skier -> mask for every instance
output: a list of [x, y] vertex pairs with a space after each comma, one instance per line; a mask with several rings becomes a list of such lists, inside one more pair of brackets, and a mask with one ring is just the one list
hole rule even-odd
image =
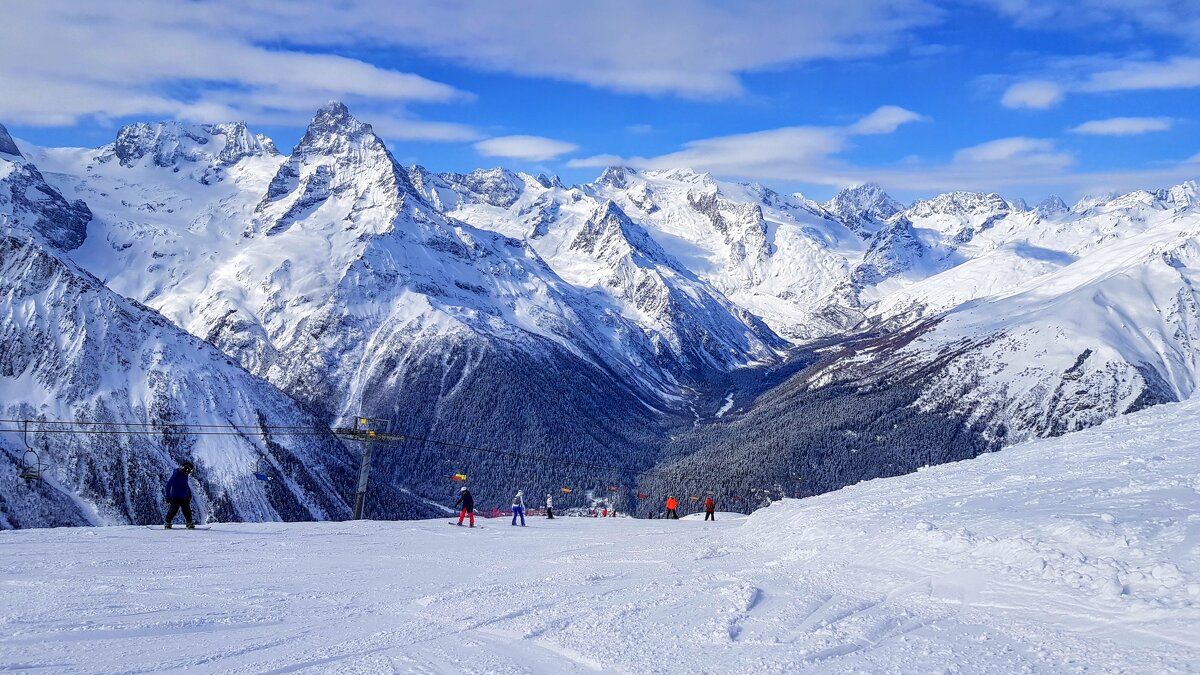
[[516, 526], [518, 515], [521, 521], [521, 526], [525, 526], [524, 511], [523, 494], [523, 490], [518, 490], [513, 499], [512, 506], [513, 519], [511, 525]]
[[667, 518], [678, 519], [677, 511], [678, 503], [673, 496], [669, 496], [666, 503], [666, 507], [667, 509], [665, 517]]
[[189, 461], [184, 461], [172, 474], [166, 484], [166, 502], [168, 506], [165, 528], [171, 529], [175, 515], [182, 509], [187, 529], [195, 529], [192, 516], [190, 503], [192, 496], [188, 478], [194, 469], [194, 465]]
[[454, 505], [456, 509], [461, 505], [461, 509], [458, 526], [462, 526], [464, 519], [469, 516], [470, 528], [475, 526], [473, 509], [474, 505], [473, 498], [467, 487], [463, 486], [460, 490], [460, 496]]
[[715, 502], [711, 496], [706, 498], [705, 505], [705, 521], [711, 520], [715, 522]]
[[546, 507], [546, 514], [548, 519], [553, 519], [553, 502], [551, 494], [547, 494], [545, 503]]

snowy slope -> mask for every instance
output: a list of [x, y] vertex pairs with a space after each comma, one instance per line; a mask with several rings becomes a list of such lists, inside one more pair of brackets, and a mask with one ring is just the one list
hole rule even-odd
[[483, 529], [449, 528], [443, 522], [217, 525], [209, 532], [157, 532], [135, 527], [0, 532], [5, 552], [0, 581], [13, 591], [0, 596], [0, 661], [7, 666], [107, 672], [169, 668], [215, 673], [297, 670], [460, 672], [1081, 672], [1175, 673], [1200, 669], [1200, 482], [1200, 404], [1190, 401], [1138, 413], [1079, 434], [1025, 444], [977, 459], [859, 485], [805, 500], [784, 500], [747, 518], [719, 512], [716, 522], [578, 518], [532, 519], [526, 529], [484, 519]]

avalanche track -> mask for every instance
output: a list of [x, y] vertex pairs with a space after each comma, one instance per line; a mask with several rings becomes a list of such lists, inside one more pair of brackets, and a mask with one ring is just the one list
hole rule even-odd
[[1200, 666], [1200, 402], [1190, 400], [1125, 416], [1094, 429], [892, 479], [873, 481], [805, 500], [786, 500], [747, 517], [718, 513], [718, 522], [572, 518], [532, 519], [525, 529], [485, 518], [482, 529], [447, 527], [445, 521], [214, 525], [210, 532], [154, 531], [139, 527], [0, 531], [0, 668], [123, 673], [185, 668], [200, 672], [799, 672], [1195, 672]]

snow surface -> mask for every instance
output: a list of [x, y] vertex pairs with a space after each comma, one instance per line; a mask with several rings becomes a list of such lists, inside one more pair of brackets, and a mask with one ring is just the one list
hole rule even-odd
[[158, 531], [135, 527], [0, 531], [0, 667], [112, 673], [185, 668], [201, 672], [749, 672], [1195, 672], [1200, 660], [1200, 399], [1124, 416], [1090, 430], [803, 500], [784, 500], [745, 518], [719, 513], [717, 522], [533, 517], [526, 529], [485, 518], [483, 529], [452, 528], [439, 521], [215, 525], [210, 532]]

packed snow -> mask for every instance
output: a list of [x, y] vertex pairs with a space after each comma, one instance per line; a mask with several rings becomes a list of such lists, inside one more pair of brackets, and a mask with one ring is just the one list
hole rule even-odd
[[528, 528], [512, 527], [506, 519], [481, 519], [482, 528], [448, 527], [445, 521], [236, 524], [215, 523], [210, 531], [165, 531], [136, 527], [0, 531], [0, 669], [113, 672], [187, 668], [199, 672], [752, 672], [1189, 672], [1200, 666], [1200, 399], [1123, 416], [1094, 429], [803, 500], [784, 500], [747, 517], [718, 512], [716, 522], [585, 518], [530, 518]]

